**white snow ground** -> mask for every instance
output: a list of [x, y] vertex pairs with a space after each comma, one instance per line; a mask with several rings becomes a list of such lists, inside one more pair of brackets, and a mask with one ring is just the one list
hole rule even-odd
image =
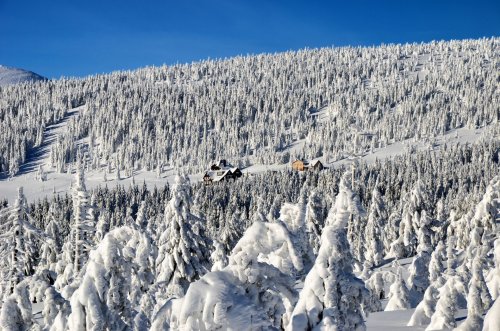
[[[366, 322], [367, 330], [370, 331], [402, 331], [425, 330], [426, 327], [419, 327], [411, 326], [413, 327], [406, 326], [412, 315], [415, 309], [407, 309], [409, 310], [404, 310], [373, 313], [369, 315]], [[457, 310], [457, 314], [455, 316], [457, 323], [457, 327], [464, 320], [466, 315], [467, 311], [466, 309]]]

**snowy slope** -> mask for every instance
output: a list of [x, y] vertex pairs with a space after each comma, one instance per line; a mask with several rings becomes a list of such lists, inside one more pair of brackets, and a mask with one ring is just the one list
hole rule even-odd
[[48, 79], [35, 73], [27, 70], [9, 67], [4, 66], [0, 65], [0, 86], [25, 82], [31, 82], [43, 80], [47, 80]]
[[[77, 115], [86, 108], [82, 106], [68, 111], [67, 117], [62, 121], [47, 128], [44, 137], [44, 144], [32, 152], [26, 163], [21, 166], [20, 174], [10, 179], [4, 178], [0, 180], [0, 199], [7, 198], [11, 203], [16, 196], [18, 187], [23, 186], [26, 197], [30, 200], [40, 199], [46, 196], [50, 196], [54, 193], [63, 194], [69, 191], [74, 175], [66, 173], [61, 174], [56, 172], [49, 165], [50, 146], [57, 141], [57, 136], [65, 132], [65, 126], [70, 118]], [[476, 129], [463, 128], [447, 132], [443, 135], [434, 138], [417, 140], [411, 139], [390, 144], [382, 148], [376, 148], [372, 152], [356, 156], [357, 160], [369, 163], [394, 157], [410, 151], [422, 151], [428, 149], [438, 152], [446, 144], [450, 145], [457, 144], [470, 144], [482, 139], [492, 138], [490, 130], [493, 126]], [[147, 171], [143, 170], [135, 171], [133, 180], [137, 183], [145, 182], [150, 188], [161, 187], [167, 183], [172, 184], [177, 171], [172, 167], [165, 167], [162, 176], [158, 177], [155, 171]], [[111, 187], [118, 185], [128, 185], [132, 184], [132, 178], [121, 175], [121, 179], [117, 181], [115, 173], [107, 175], [107, 182], [103, 181], [105, 169], [104, 165], [100, 169], [87, 172], [87, 188], [94, 188], [100, 185]], [[292, 168], [290, 163], [265, 164], [255, 163], [241, 170], [245, 175], [257, 174], [268, 171], [280, 171]], [[326, 167], [338, 167], [351, 164], [355, 158], [347, 158], [335, 161], [320, 159]], [[36, 172], [39, 165], [42, 165], [47, 173], [47, 181], [41, 182], [36, 180]], [[202, 181], [203, 173], [190, 173], [189, 177], [192, 182]], [[290, 151], [295, 150], [304, 144], [303, 139], [288, 147]], [[87, 139], [83, 139], [77, 143], [83, 145], [88, 143]], [[178, 169], [184, 173], [188, 170]], [[238, 160], [229, 160], [234, 163]]]

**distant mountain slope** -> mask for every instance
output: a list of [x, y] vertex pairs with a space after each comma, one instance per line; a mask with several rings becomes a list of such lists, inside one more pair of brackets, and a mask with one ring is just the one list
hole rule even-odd
[[19, 83], [23, 82], [32, 81], [46, 80], [48, 79], [33, 72], [22, 69], [8, 67], [0, 65], [0, 86]]

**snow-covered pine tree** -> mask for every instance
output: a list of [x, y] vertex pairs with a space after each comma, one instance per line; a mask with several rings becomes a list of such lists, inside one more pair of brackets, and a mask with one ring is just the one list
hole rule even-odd
[[496, 300], [500, 295], [500, 239], [498, 237], [494, 243], [494, 262], [495, 266], [490, 271], [487, 276], [487, 283], [489, 291], [493, 300]]
[[453, 329], [456, 325], [455, 319], [455, 315], [457, 308], [457, 297], [456, 280], [456, 276], [449, 276], [446, 282], [439, 290], [439, 298], [436, 304], [436, 309], [434, 313], [431, 318], [430, 324], [427, 326], [426, 331], [446, 329]]
[[48, 223], [45, 228], [45, 232], [51, 240], [43, 240], [40, 250], [40, 259], [37, 267], [37, 271], [41, 271], [45, 269], [55, 271], [57, 261], [57, 257], [59, 253], [60, 248], [59, 244], [62, 240], [58, 226], [58, 222], [56, 218], [56, 206], [54, 201], [50, 206], [47, 216], [48, 220]]
[[321, 245], [314, 265], [306, 277], [304, 287], [300, 293], [298, 301], [293, 311], [289, 326], [289, 330], [303, 330], [317, 328], [331, 328], [335, 326], [339, 330], [364, 330], [364, 318], [361, 306], [369, 294], [363, 282], [353, 275], [353, 258], [347, 237], [346, 228], [353, 211], [352, 204], [353, 193], [350, 187], [349, 173], [342, 178], [339, 187], [339, 192], [336, 199], [335, 206], [331, 209], [321, 236]]
[[18, 190], [18, 195], [13, 206], [1, 210], [0, 214], [0, 218], [5, 220], [0, 226], [2, 232], [0, 235], [0, 265], [0, 297], [7, 297], [32, 269], [32, 262], [34, 257], [30, 256], [36, 249], [34, 239], [39, 239], [50, 240], [43, 232], [33, 226], [29, 214], [27, 203], [23, 191], [22, 186]]
[[439, 293], [436, 287], [437, 283], [431, 283], [425, 292], [422, 301], [418, 304], [407, 325], [408, 326], [424, 326], [430, 323], [432, 315], [434, 314], [436, 305], [438, 298]]
[[412, 291], [413, 291], [419, 295], [423, 295], [430, 283], [429, 274], [429, 265], [431, 258], [430, 252], [432, 248], [431, 237], [432, 239], [431, 230], [429, 229], [430, 221], [425, 210], [422, 210], [420, 217], [420, 226], [418, 230], [418, 237], [417, 254], [413, 259], [412, 263], [409, 269], [410, 273], [409, 280], [409, 285]]
[[74, 220], [71, 229], [71, 248], [73, 251], [72, 255], [73, 271], [75, 276], [79, 273], [81, 269], [86, 262], [89, 252], [93, 246], [92, 240], [94, 236], [95, 226], [93, 216], [92, 206], [90, 205], [89, 196], [86, 188], [85, 181], [84, 165], [82, 163], [81, 158], [79, 158], [77, 165], [75, 180], [72, 188], [73, 210]]
[[319, 250], [320, 244], [321, 231], [324, 226], [325, 216], [325, 207], [324, 202], [321, 196], [317, 190], [312, 190], [309, 195], [307, 204], [306, 209], [306, 223], [309, 245], [312, 249], [315, 256], [316, 256]]
[[400, 236], [403, 240], [406, 252], [405, 256], [412, 256], [416, 251], [418, 240], [418, 233], [422, 220], [422, 212], [428, 208], [429, 204], [429, 198], [421, 179], [418, 179], [413, 189], [405, 196], [405, 200], [402, 219], [400, 227]]
[[156, 260], [156, 273], [157, 281], [164, 283], [165, 287], [164, 292], [165, 298], [176, 296], [183, 296], [189, 285], [189, 283], [199, 278], [208, 271], [209, 257], [210, 252], [207, 241], [202, 232], [196, 232], [197, 226], [200, 220], [190, 212], [191, 204], [191, 198], [189, 190], [189, 183], [187, 177], [176, 176], [175, 183], [172, 188], [172, 197], [165, 209], [165, 215], [166, 229], [159, 235], [158, 246], [158, 256]]
[[431, 255], [431, 258], [429, 264], [429, 280], [430, 284], [431, 284], [438, 280], [443, 274], [445, 270], [444, 262], [445, 254], [445, 247], [442, 241], [440, 241]]
[[32, 305], [30, 300], [26, 280], [17, 284], [14, 289], [12, 294], [6, 297], [5, 301], [2, 306], [0, 312], [0, 326], [2, 331], [29, 331], [33, 323]]
[[78, 287], [71, 297], [71, 312], [68, 318], [68, 330], [124, 330], [131, 329], [136, 312], [134, 308], [140, 303], [132, 299], [137, 296], [131, 294], [137, 289], [147, 291], [153, 279], [153, 275], [149, 263], [151, 248], [148, 240], [145, 235], [129, 227], [120, 227], [109, 232], [98, 246], [92, 251]]
[[353, 174], [350, 174], [351, 178], [343, 177], [345, 182], [348, 183], [349, 187], [344, 187], [347, 199], [346, 202], [349, 214], [349, 220], [347, 226], [347, 235], [353, 256], [357, 262], [362, 264], [364, 260], [363, 233], [364, 235], [366, 225], [365, 221], [366, 213], [361, 203], [359, 195], [354, 192], [354, 181]]
[[368, 221], [365, 230], [365, 259], [373, 266], [377, 266], [382, 262], [384, 254], [383, 235], [383, 231], [387, 219], [387, 215], [382, 197], [378, 188], [376, 185], [372, 192], [372, 198], [369, 211]]
[[227, 255], [222, 244], [215, 240], [213, 242], [214, 249], [211, 255], [211, 259], [212, 265], [211, 271], [217, 271], [221, 270], [228, 265], [228, 260]]
[[500, 300], [498, 299], [497, 299], [489, 310], [484, 318], [483, 328], [482, 331], [493, 331], [500, 330]]
[[402, 273], [401, 267], [398, 267], [395, 281], [390, 287], [389, 296], [389, 300], [384, 310], [386, 311], [401, 310], [410, 309], [410, 293], [407, 287], [403, 278]]

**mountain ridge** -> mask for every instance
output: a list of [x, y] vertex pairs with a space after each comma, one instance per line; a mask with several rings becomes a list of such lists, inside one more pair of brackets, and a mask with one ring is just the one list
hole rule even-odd
[[28, 70], [0, 65], [0, 86], [23, 83], [23, 82], [27, 82], [44, 81], [48, 80], [47, 78], [40, 75], [34, 72]]

